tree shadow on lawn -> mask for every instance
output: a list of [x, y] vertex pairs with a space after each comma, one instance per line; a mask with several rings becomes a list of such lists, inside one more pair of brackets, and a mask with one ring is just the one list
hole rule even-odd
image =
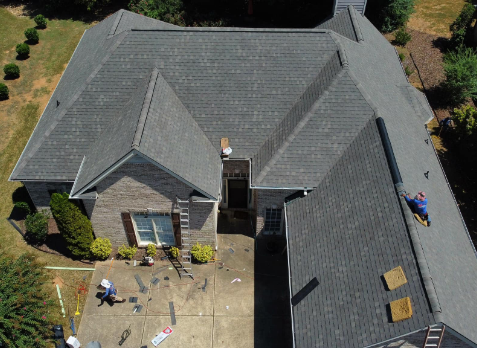
[[443, 54], [447, 53], [450, 49], [450, 41], [448, 38], [442, 37], [438, 37], [432, 40], [432, 46], [439, 49]]

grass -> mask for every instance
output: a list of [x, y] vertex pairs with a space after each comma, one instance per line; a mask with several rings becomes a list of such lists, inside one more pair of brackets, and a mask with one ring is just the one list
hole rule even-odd
[[[32, 253], [42, 262], [51, 266], [76, 267], [92, 267], [92, 266], [60, 256], [44, 253], [26, 244], [21, 236], [7, 221], [13, 208], [12, 194], [23, 184], [15, 182], [8, 182], [8, 178], [13, 169], [61, 75], [84, 31], [90, 26], [82, 22], [69, 20], [52, 20], [48, 22], [48, 28], [40, 31], [40, 43], [31, 47], [30, 57], [25, 60], [16, 60], [15, 46], [25, 40], [23, 32], [27, 28], [36, 26], [32, 18], [18, 18], [0, 6], [0, 61], [3, 65], [9, 62], [15, 62], [21, 68], [21, 77], [16, 80], [1, 81], [7, 84], [10, 90], [10, 99], [0, 102], [0, 155], [0, 250], [14, 257], [26, 252]], [[58, 276], [63, 279], [61, 289], [66, 311], [70, 307], [70, 314], [74, 315], [76, 308], [76, 288], [86, 274], [85, 284], [90, 284], [92, 272], [80, 271], [48, 271], [52, 280]], [[58, 306], [55, 321], [64, 326], [66, 335], [71, 335], [68, 318], [62, 318]], [[56, 287], [52, 284], [45, 284], [53, 299], [59, 302], [56, 291]], [[84, 304], [85, 296], [80, 296], [81, 309]], [[75, 323], [77, 330], [80, 317]]]
[[416, 0], [415, 12], [411, 17], [411, 18], [407, 26], [413, 29], [435, 35], [446, 37], [450, 37], [449, 25], [453, 22], [460, 12], [465, 3], [465, 0]]

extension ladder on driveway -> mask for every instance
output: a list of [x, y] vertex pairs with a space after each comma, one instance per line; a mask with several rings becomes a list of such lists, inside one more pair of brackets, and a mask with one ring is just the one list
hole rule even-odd
[[440, 328], [431, 328], [429, 325], [428, 327], [425, 339], [423, 346], [423, 348], [432, 348], [430, 347], [440, 348], [443, 338], [445, 330], [445, 326], [444, 325]]
[[190, 251], [192, 246], [191, 244], [189, 224], [189, 200], [181, 200], [177, 197], [177, 202], [180, 213], [181, 242], [181, 250], [179, 251], [180, 261], [181, 266], [179, 269], [179, 273], [180, 277], [185, 276], [190, 276], [193, 280], [192, 267], [192, 257]]

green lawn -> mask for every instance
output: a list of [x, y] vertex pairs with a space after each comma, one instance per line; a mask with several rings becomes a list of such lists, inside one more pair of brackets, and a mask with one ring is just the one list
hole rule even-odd
[[[7, 181], [43, 110], [56, 86], [62, 73], [83, 33], [90, 25], [79, 21], [65, 20], [53, 20], [48, 22], [48, 28], [40, 31], [40, 43], [31, 47], [30, 56], [27, 60], [16, 60], [15, 46], [25, 40], [23, 32], [27, 28], [36, 26], [33, 19], [17, 17], [0, 6], [0, 62], [3, 69], [3, 65], [10, 62], [16, 63], [21, 68], [21, 77], [16, 80], [3, 81], [3, 70], [1, 80], [10, 88], [10, 100], [0, 101], [0, 251], [15, 256], [27, 251], [32, 253], [39, 257], [40, 261], [53, 266], [59, 266], [92, 267], [67, 258], [44, 253], [33, 248], [26, 244], [21, 236], [7, 221], [13, 208], [12, 195], [22, 184]], [[76, 306], [74, 285], [85, 275], [89, 275], [85, 282], [90, 282], [91, 275], [86, 272], [51, 271], [52, 280], [58, 274], [66, 284], [62, 288], [65, 303], [74, 313]], [[58, 316], [59, 323], [69, 327], [66, 320]], [[51, 286], [52, 296], [57, 300], [55, 287]]]

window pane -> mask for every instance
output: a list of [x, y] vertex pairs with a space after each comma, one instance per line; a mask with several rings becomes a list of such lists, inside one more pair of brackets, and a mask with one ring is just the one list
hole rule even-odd
[[265, 220], [264, 233], [265, 235], [276, 234], [281, 234], [281, 228], [280, 230], [281, 222], [282, 209], [266, 209], [265, 214]]

